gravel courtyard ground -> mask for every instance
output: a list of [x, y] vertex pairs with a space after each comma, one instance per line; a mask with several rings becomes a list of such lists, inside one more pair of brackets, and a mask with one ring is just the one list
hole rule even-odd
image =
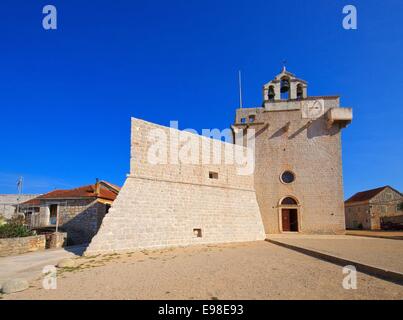
[[364, 236], [368, 237], [385, 238], [400, 240], [398, 239], [403, 240], [403, 231], [387, 231], [381, 230], [377, 231], [369, 230], [347, 230], [345, 235]]
[[403, 287], [363, 274], [358, 273], [358, 290], [345, 290], [342, 286], [344, 275], [341, 267], [263, 241], [261, 242], [179, 248], [168, 250], [136, 252], [118, 255], [108, 255], [78, 258], [79, 268], [63, 269], [58, 272], [58, 288], [54, 290], [44, 290], [39, 279], [26, 291], [9, 295], [3, 295], [1, 299], [221, 299], [403, 299]]
[[304, 248], [338, 257], [391, 271], [397, 272], [403, 274], [403, 241], [369, 237], [348, 236], [316, 235], [282, 235], [272, 235], [268, 238], [286, 244], [292, 245], [297, 247]]

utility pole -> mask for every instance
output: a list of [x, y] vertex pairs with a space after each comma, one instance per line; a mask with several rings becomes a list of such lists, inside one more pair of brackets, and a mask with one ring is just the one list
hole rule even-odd
[[20, 176], [18, 181], [17, 184], [18, 191], [17, 206], [17, 214], [19, 214], [20, 197], [21, 197], [23, 190], [23, 178], [24, 177]]

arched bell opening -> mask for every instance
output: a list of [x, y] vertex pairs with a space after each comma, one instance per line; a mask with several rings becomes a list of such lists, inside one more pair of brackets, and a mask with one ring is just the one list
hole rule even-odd
[[270, 85], [272, 86], [269, 86], [268, 93], [268, 97], [269, 101], [274, 101], [275, 99], [275, 93], [274, 86]]
[[303, 88], [302, 84], [298, 84], [296, 90], [296, 95], [297, 99], [303, 99], [304, 97]]
[[281, 99], [284, 100], [288, 100], [290, 96], [290, 79], [287, 77], [282, 77], [280, 83], [280, 87]]

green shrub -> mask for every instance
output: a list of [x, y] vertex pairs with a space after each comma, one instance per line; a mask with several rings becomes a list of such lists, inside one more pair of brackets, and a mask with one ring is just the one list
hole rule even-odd
[[0, 226], [0, 238], [11, 238], [22, 237], [26, 237], [34, 235], [35, 234], [31, 231], [30, 231], [28, 227], [23, 224], [23, 220], [21, 220], [21, 218], [16, 216], [11, 219], [10, 220], [7, 224], [1, 225]]

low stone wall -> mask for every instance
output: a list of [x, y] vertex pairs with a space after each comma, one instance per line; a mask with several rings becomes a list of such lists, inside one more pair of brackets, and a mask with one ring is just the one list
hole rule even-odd
[[46, 236], [46, 248], [48, 249], [57, 248], [61, 248], [65, 246], [67, 242], [67, 233], [65, 232], [57, 232], [53, 233], [44, 235]]
[[403, 215], [398, 215], [400, 216], [396, 216], [382, 217], [381, 220], [381, 227], [386, 230], [389, 229], [396, 229], [403, 230]]
[[16, 255], [40, 250], [44, 250], [46, 245], [46, 239], [44, 235], [40, 235], [36, 236], [26, 237], [14, 238], [10, 238], [0, 239], [0, 257]]

